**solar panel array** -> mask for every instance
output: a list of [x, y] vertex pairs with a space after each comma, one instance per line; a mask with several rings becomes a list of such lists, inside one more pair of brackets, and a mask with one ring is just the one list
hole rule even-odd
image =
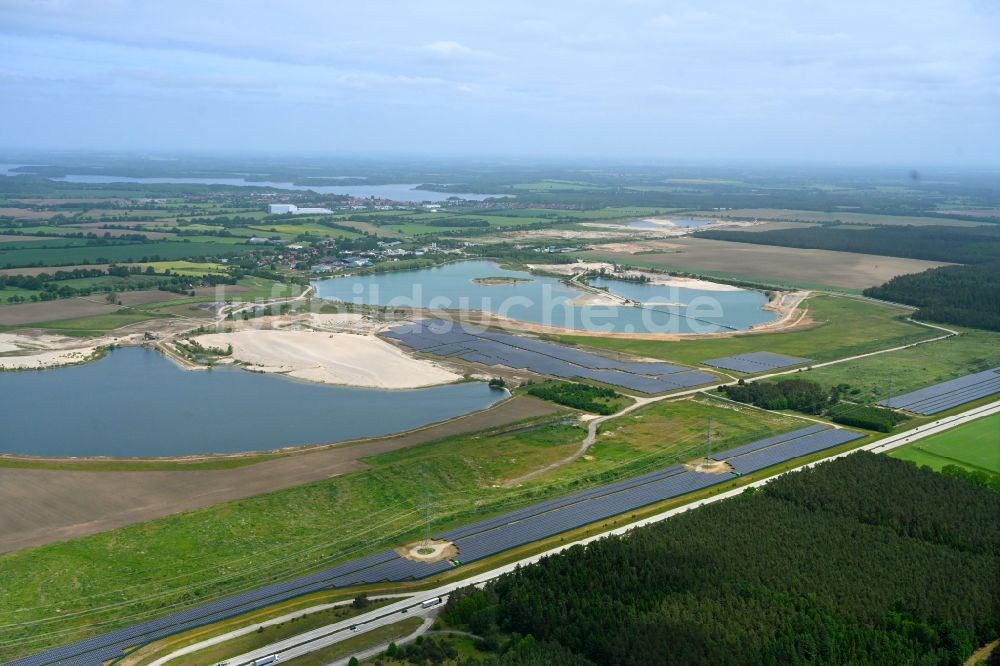
[[766, 438], [759, 440], [721, 452], [710, 454], [705, 457], [715, 460], [726, 460], [734, 457], [789, 440], [802, 437], [822, 431], [827, 430], [829, 426], [822, 424], [814, 424], [814, 425], [787, 433]]
[[[124, 649], [292, 598], [331, 587], [426, 578], [450, 569], [450, 562], [423, 563], [401, 558], [393, 551], [387, 550], [289, 581], [268, 584], [253, 590], [10, 662], [12, 666], [46, 666], [51, 664], [98, 665], [105, 661], [122, 657]], [[549, 537], [604, 519], [711, 486], [735, 478], [734, 473], [710, 474], [687, 470], [680, 464], [547, 501], [436, 535], [457, 544], [462, 562], [472, 562], [530, 542]], [[764, 439], [712, 456], [725, 460], [738, 472], [743, 474], [861, 437], [858, 433], [818, 425]]]
[[828, 429], [802, 437], [788, 440], [743, 454], [726, 460], [736, 473], [746, 474], [778, 464], [794, 458], [808, 455], [864, 437], [862, 434], [840, 429]]
[[816, 424], [805, 428], [767, 438], [707, 456], [711, 459], [725, 461], [737, 474], [747, 474], [798, 457], [807, 455], [864, 437], [864, 435], [851, 431], [831, 428], [823, 424]]
[[710, 374], [663, 362], [625, 362], [555, 344], [503, 333], [466, 329], [457, 324], [435, 320], [423, 320], [396, 327], [382, 334], [418, 351], [487, 365], [529, 370], [536, 373], [569, 379], [587, 379], [647, 394], [655, 394], [713, 383], [717, 379]]
[[1000, 392], [1000, 367], [989, 370], [964, 376], [956, 379], [940, 383], [898, 396], [877, 402], [880, 405], [905, 410], [922, 415], [932, 415], [975, 400]]
[[766, 352], [751, 352], [727, 357], [712, 359], [704, 361], [706, 365], [750, 374], [803, 364], [810, 363], [811, 359], [801, 358], [777, 354]]

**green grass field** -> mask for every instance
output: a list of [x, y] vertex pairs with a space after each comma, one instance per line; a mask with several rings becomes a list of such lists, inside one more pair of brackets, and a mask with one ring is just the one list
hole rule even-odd
[[[406, 542], [422, 534], [421, 518], [425, 492], [429, 488], [435, 529], [465, 523], [546, 498], [616, 478], [658, 468], [705, 453], [706, 419], [713, 419], [713, 449], [800, 427], [803, 422], [786, 416], [733, 407], [713, 400], [687, 400], [654, 404], [629, 416], [627, 422], [608, 424], [587, 459], [581, 459], [516, 487], [504, 483], [575, 452], [584, 433], [578, 426], [557, 425], [487, 436], [465, 435], [368, 458], [369, 470], [72, 540], [0, 556], [0, 657], [12, 657], [9, 641], [26, 640], [16, 651], [20, 654], [85, 635], [104, 622], [103, 629], [163, 614], [170, 610], [256, 585], [268, 577], [288, 577]], [[46, 636], [47, 626], [25, 624], [58, 614], [62, 616], [59, 638]]]
[[7, 305], [11, 304], [9, 299], [18, 297], [30, 300], [31, 296], [39, 296], [42, 292], [39, 290], [33, 290], [7, 286], [0, 290], [0, 305]]
[[793, 331], [674, 341], [658, 341], [576, 336], [557, 336], [558, 341], [695, 365], [705, 360], [753, 351], [767, 351], [821, 361], [832, 360], [892, 347], [937, 336], [940, 332], [903, 320], [904, 310], [886, 305], [844, 297], [818, 295], [807, 299], [806, 306], [815, 325], [807, 329]]
[[302, 235], [309, 235], [318, 237], [351, 238], [358, 237], [360, 234], [329, 227], [314, 223], [305, 223], [301, 224], [268, 224], [254, 225], [247, 228], [260, 233], [269, 234], [273, 232], [294, 237]]
[[907, 349], [809, 371], [807, 377], [828, 386], [846, 384], [861, 389], [860, 393], [849, 396], [851, 400], [869, 403], [888, 397], [890, 389], [896, 395], [972, 373], [1000, 366], [1000, 333], [970, 330], [958, 336]]
[[227, 268], [224, 264], [209, 262], [171, 261], [158, 261], [133, 264], [143, 269], [151, 267], [158, 273], [163, 273], [169, 270], [173, 273], [180, 275], [201, 277], [210, 274], [222, 274], [226, 272]]
[[889, 455], [938, 470], [949, 464], [958, 465], [970, 470], [982, 471], [994, 474], [1000, 474], [1000, 414], [994, 414], [927, 438], [919, 440], [909, 445], [892, 451]]

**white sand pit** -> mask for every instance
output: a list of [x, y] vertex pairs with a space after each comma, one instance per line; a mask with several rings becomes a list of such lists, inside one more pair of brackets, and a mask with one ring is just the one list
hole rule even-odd
[[458, 554], [458, 549], [454, 544], [448, 541], [438, 540], [428, 540], [411, 543], [404, 546], [395, 548], [394, 552], [404, 558], [420, 562], [430, 563], [453, 558]]
[[723, 461], [718, 461], [704, 458], [700, 458], [684, 463], [683, 467], [688, 470], [703, 473], [720, 475], [732, 471], [731, 465]]
[[314, 382], [386, 389], [408, 389], [448, 383], [458, 380], [460, 376], [432, 362], [411, 357], [398, 348], [372, 335], [298, 330], [246, 330], [236, 332], [201, 335], [194, 339], [204, 347], [222, 349], [232, 346], [232, 359], [258, 371], [287, 374], [292, 377]]

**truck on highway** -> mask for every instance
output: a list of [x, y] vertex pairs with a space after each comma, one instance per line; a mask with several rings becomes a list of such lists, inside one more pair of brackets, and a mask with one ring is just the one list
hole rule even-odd
[[421, 603], [421, 607], [425, 609], [438, 605], [442, 602], [441, 597], [434, 597], [436, 598], [428, 599]]
[[252, 662], [253, 666], [267, 666], [276, 663], [278, 659], [277, 655], [271, 655], [257, 659]]

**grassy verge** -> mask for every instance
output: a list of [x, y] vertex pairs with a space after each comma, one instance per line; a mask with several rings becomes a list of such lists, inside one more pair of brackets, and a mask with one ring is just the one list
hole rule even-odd
[[350, 604], [295, 617], [284, 623], [260, 627], [251, 633], [206, 648], [195, 653], [179, 656], [169, 662], [171, 666], [198, 666], [210, 663], [214, 663], [290, 638], [308, 631], [346, 620], [384, 605], [387, 601], [373, 602], [366, 609], [355, 609]]
[[755, 351], [767, 351], [821, 361], [833, 360], [902, 345], [938, 336], [941, 332], [904, 320], [909, 311], [887, 305], [852, 298], [827, 295], [815, 295], [804, 304], [813, 323], [810, 327], [798, 330], [672, 341], [638, 340], [576, 336], [556, 336], [557, 341], [689, 364], [697, 364], [709, 359]]
[[339, 642], [328, 647], [290, 660], [283, 663], [295, 666], [325, 666], [333, 661], [344, 658], [373, 647], [405, 637], [417, 630], [422, 623], [420, 618], [413, 617], [391, 624], [382, 626], [364, 633]]
[[973, 471], [980, 471], [1000, 475], [1000, 415], [995, 414], [971, 422], [894, 450], [888, 455], [939, 470], [948, 465], [957, 465]]
[[1000, 333], [970, 330], [958, 336], [911, 348], [808, 371], [807, 378], [829, 386], [844, 384], [860, 389], [860, 393], [850, 396], [853, 401], [871, 402], [888, 397], [890, 390], [896, 395], [972, 373], [1000, 366]]

